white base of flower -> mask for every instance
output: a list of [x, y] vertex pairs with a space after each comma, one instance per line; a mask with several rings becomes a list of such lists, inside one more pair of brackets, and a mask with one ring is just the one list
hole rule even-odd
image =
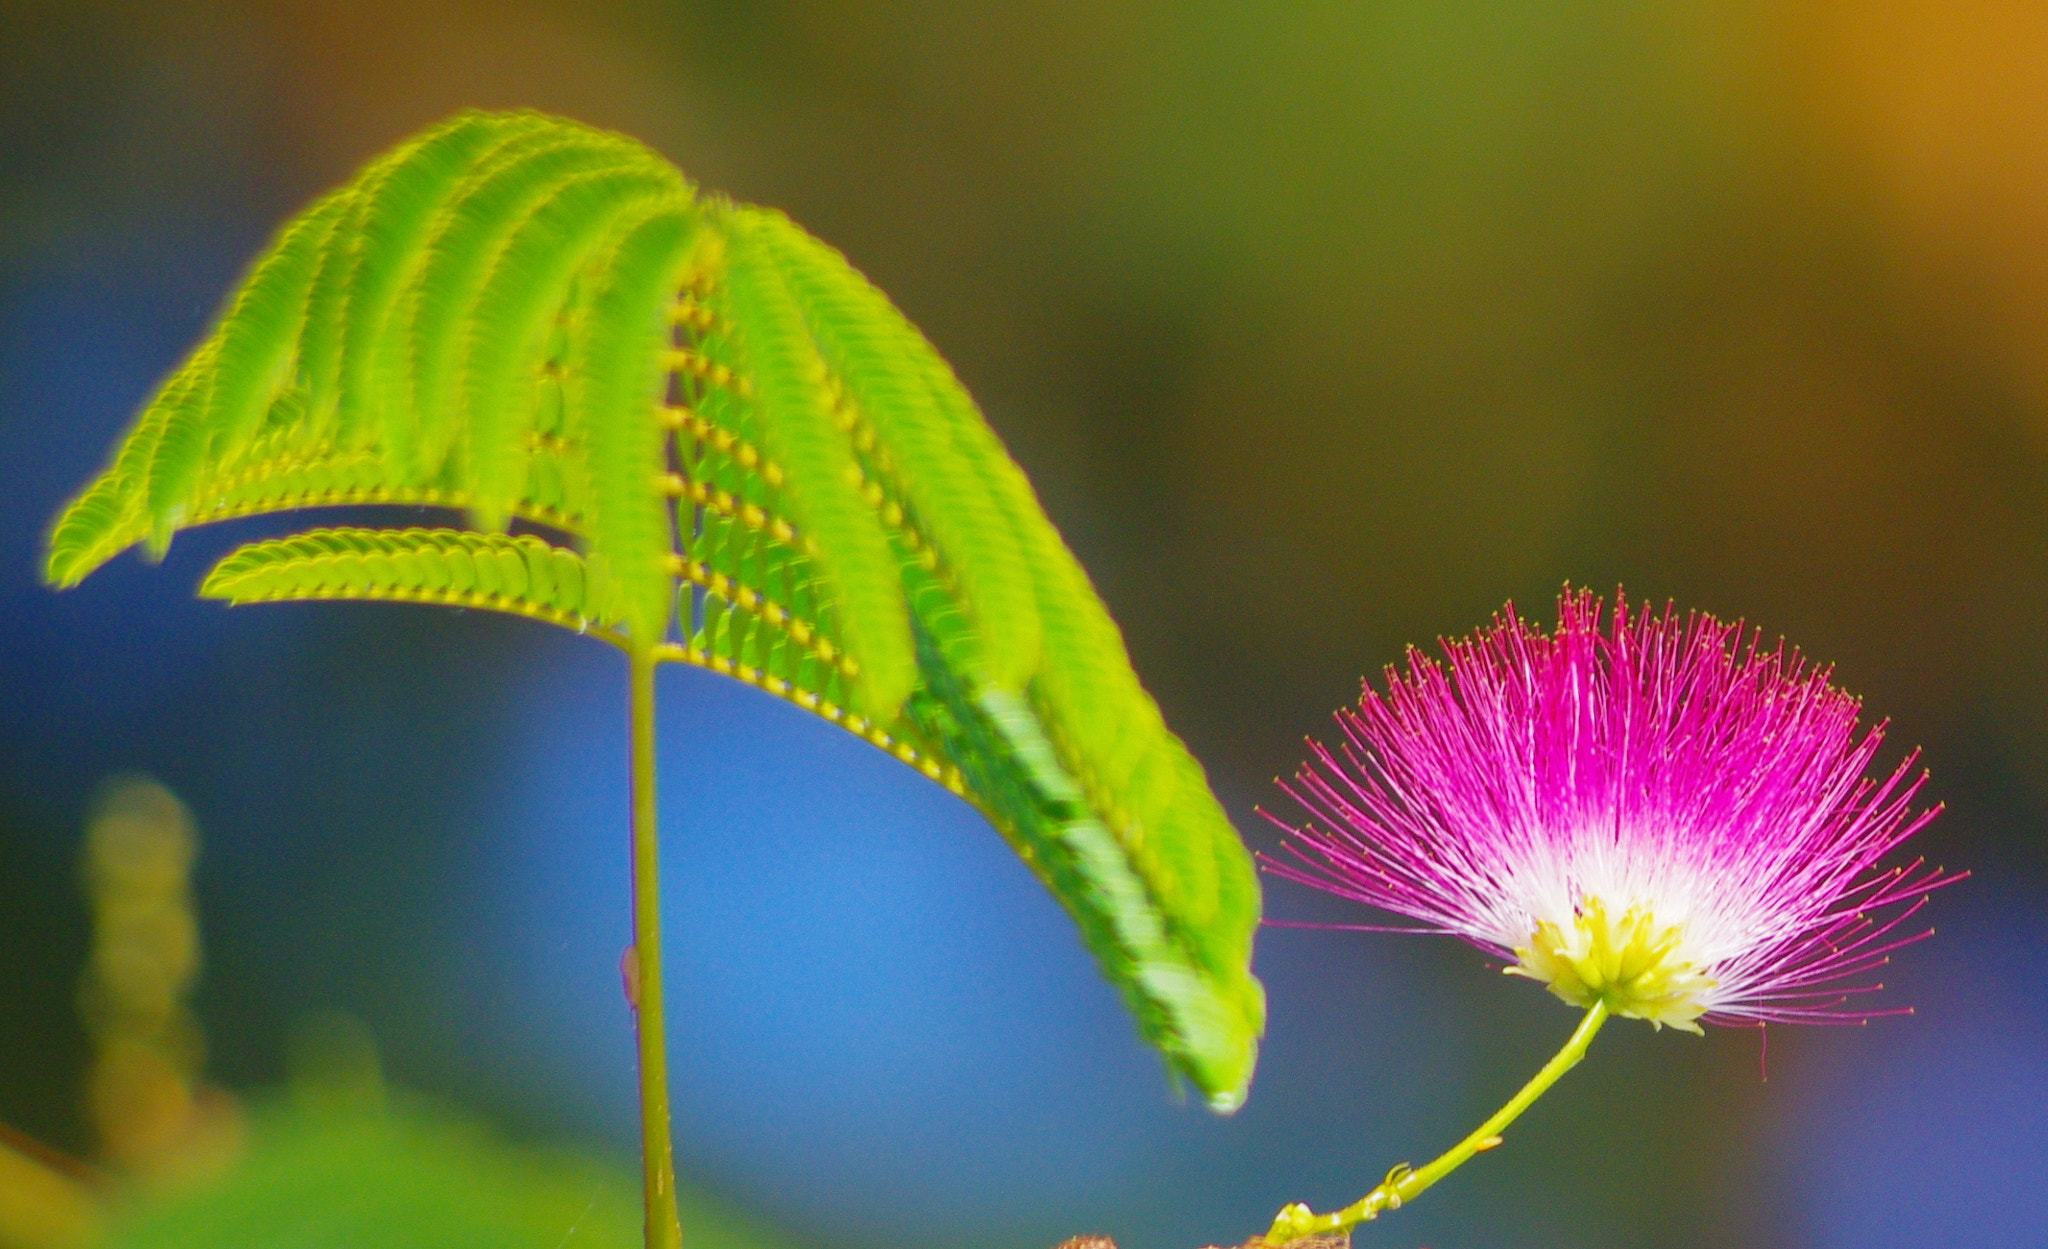
[[1683, 955], [1683, 924], [1660, 925], [1648, 907], [1633, 904], [1617, 919], [1611, 919], [1603, 899], [1589, 896], [1582, 900], [1568, 924], [1540, 920], [1526, 945], [1514, 948], [1519, 962], [1505, 972], [1539, 981], [1566, 1002], [1585, 1009], [1604, 999], [1613, 1014], [1646, 1020], [1658, 1028], [1668, 1025], [1697, 1034], [1702, 1031], [1696, 1021], [1707, 1009], [1704, 998], [1718, 983]]

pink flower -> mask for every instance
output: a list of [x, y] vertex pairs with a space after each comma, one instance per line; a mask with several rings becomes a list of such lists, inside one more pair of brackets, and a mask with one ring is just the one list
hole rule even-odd
[[1507, 610], [1488, 630], [1446, 645], [1443, 664], [1411, 651], [1406, 676], [1390, 668], [1386, 695], [1366, 689], [1356, 710], [1337, 713], [1345, 739], [1335, 753], [1319, 745], [1287, 790], [1314, 818], [1287, 831], [1284, 859], [1266, 861], [1270, 872], [1412, 919], [1514, 961], [1508, 972], [1534, 978], [1566, 1001], [1698, 1032], [1698, 1022], [1856, 1022], [1884, 1013], [1852, 1005], [1891, 951], [1931, 934], [1898, 932], [1934, 888], [1961, 878], [1919, 863], [1879, 869], [1879, 860], [1939, 812], [1915, 809], [1917, 751], [1880, 781], [1864, 777], [1885, 726], [1858, 733], [1859, 703], [1798, 655], [1705, 615], [1630, 611], [1619, 594], [1610, 626], [1595, 595], [1566, 591], [1555, 634], [1544, 634]]

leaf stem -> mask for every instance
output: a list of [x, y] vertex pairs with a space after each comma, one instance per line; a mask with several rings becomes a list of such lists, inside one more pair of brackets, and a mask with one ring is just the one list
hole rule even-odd
[[642, 1127], [646, 1249], [680, 1249], [682, 1241], [676, 1203], [668, 1085], [661, 952], [661, 912], [659, 890], [659, 850], [655, 736], [655, 674], [658, 660], [653, 646], [628, 646], [631, 700], [632, 865], [636, 1021]]
[[1562, 1049], [1498, 1111], [1448, 1151], [1419, 1170], [1403, 1164], [1393, 1169], [1382, 1183], [1353, 1204], [1331, 1214], [1315, 1215], [1305, 1204], [1290, 1204], [1280, 1212], [1264, 1241], [1274, 1247], [1304, 1237], [1346, 1232], [1358, 1223], [1375, 1219], [1382, 1210], [1399, 1209], [1480, 1151], [1498, 1144], [1501, 1133], [1547, 1090], [1583, 1059], [1594, 1037], [1611, 1014], [1605, 999], [1594, 1002]]

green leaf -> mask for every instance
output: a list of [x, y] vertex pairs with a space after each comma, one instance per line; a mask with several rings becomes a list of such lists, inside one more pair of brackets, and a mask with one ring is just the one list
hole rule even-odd
[[518, 613], [743, 680], [846, 727], [977, 805], [1057, 895], [1152, 1043], [1221, 1110], [1243, 1099], [1264, 1025], [1263, 991], [1249, 969], [1260, 895], [1250, 859], [1195, 762], [1138, 683], [1115, 624], [965, 389], [926, 338], [842, 256], [777, 213], [698, 196], [677, 170], [634, 140], [535, 114], [464, 113], [379, 159], [282, 229], [205, 339], [149, 399], [103, 473], [53, 523], [45, 577], [65, 587], [138, 542], [159, 556], [177, 529], [232, 517], [339, 504], [429, 505], [467, 514], [475, 529], [317, 529], [236, 550], [210, 573], [201, 592], [233, 603], [336, 598], [446, 603]]
[[620, 240], [586, 318], [574, 335], [567, 369], [566, 422], [586, 440], [592, 509], [591, 548], [594, 556], [607, 561], [618, 579], [630, 634], [639, 640], [665, 635], [675, 594], [674, 548], [666, 500], [660, 490], [666, 437], [657, 415], [666, 381], [659, 365], [668, 333], [664, 312], [691, 261], [697, 217], [682, 208], [670, 208], [647, 217]]
[[878, 506], [866, 493], [849, 432], [832, 407], [827, 367], [753, 213], [735, 212], [724, 217], [729, 257], [715, 307], [729, 322], [728, 338], [736, 371], [747, 380], [766, 448], [789, 477], [808, 486], [785, 494], [795, 527], [809, 535], [821, 591], [835, 601], [842, 641], [861, 674], [862, 710], [881, 723], [893, 719], [915, 678], [907, 610]]
[[[987, 643], [992, 679], [1019, 689], [1039, 664], [1040, 623], [1032, 582], [1012, 518], [987, 483], [981, 458], [1005, 457], [993, 439], [956, 439], [957, 414], [930, 381], [921, 350], [924, 341], [885, 297], [833, 250], [802, 231], [779, 212], [754, 212], [754, 235], [779, 261], [814, 338], [843, 386], [842, 406], [856, 441], [872, 437], [880, 452], [875, 469], [949, 559], [950, 570], [970, 619]], [[987, 429], [975, 412], [968, 418], [978, 429]]]
[[218, 563], [202, 584], [199, 595], [236, 604], [296, 600], [355, 600], [416, 602], [507, 612], [582, 631], [608, 626], [619, 617], [618, 589], [603, 572], [594, 572], [578, 554], [531, 535], [506, 535], [454, 529], [321, 528], [286, 538], [244, 545]]

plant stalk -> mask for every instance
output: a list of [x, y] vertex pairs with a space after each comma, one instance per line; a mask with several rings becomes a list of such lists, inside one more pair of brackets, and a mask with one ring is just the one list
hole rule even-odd
[[1342, 1233], [1359, 1223], [1375, 1219], [1382, 1210], [1399, 1209], [1476, 1154], [1499, 1144], [1501, 1133], [1558, 1080], [1583, 1059], [1594, 1037], [1611, 1014], [1606, 1000], [1599, 1000], [1590, 1008], [1562, 1049], [1526, 1084], [1504, 1106], [1451, 1149], [1419, 1170], [1401, 1164], [1378, 1186], [1352, 1205], [1331, 1214], [1317, 1215], [1299, 1202], [1282, 1209], [1264, 1240], [1275, 1247], [1303, 1237]]
[[661, 921], [655, 731], [655, 674], [658, 661], [652, 646], [629, 646], [631, 709], [632, 856], [635, 1004], [642, 1127], [646, 1248], [681, 1249], [682, 1239], [676, 1204], [667, 1065], [661, 950]]

